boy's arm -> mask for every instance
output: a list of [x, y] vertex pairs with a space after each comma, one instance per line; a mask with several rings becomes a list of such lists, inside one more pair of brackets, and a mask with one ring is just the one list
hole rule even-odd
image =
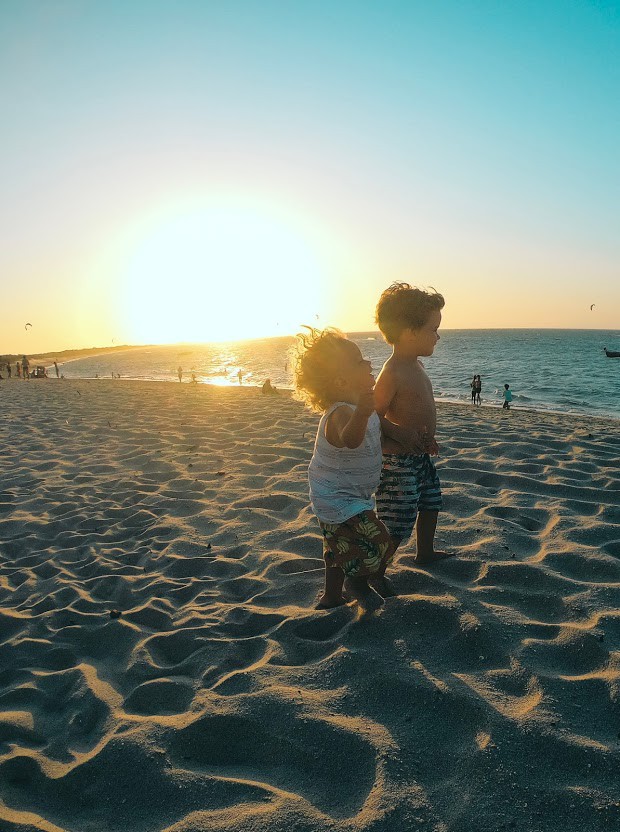
[[355, 410], [345, 405], [340, 407], [331, 414], [327, 421], [326, 428], [326, 437], [329, 443], [336, 447], [345, 447], [353, 449], [359, 447], [364, 440], [369, 418], [375, 409], [372, 391], [361, 394]]

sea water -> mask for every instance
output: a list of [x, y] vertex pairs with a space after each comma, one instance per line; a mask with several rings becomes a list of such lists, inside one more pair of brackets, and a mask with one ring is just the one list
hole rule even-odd
[[[491, 330], [443, 330], [433, 356], [421, 359], [432, 381], [437, 400], [469, 402], [471, 398], [470, 382], [474, 373], [482, 375], [482, 405], [501, 406], [504, 384], [508, 382], [513, 393], [513, 407], [620, 418], [620, 358], [606, 358], [603, 347], [620, 352], [620, 331], [495, 329]], [[267, 377], [278, 387], [293, 387], [293, 364], [290, 353], [295, 340], [289, 336], [259, 340], [224, 343], [141, 347], [60, 364], [61, 373], [67, 378], [115, 377], [174, 382], [178, 384], [177, 367], [183, 367], [183, 382], [191, 381], [193, 373], [198, 383], [227, 384], [243, 384], [260, 386]], [[391, 351], [378, 332], [350, 334], [377, 374]]]

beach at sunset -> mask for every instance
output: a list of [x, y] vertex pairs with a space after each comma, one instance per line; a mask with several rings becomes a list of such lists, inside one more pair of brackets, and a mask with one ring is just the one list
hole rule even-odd
[[353, 604], [327, 612], [313, 609], [322, 581], [321, 541], [307, 499], [307, 472], [318, 419], [286, 394], [264, 397], [257, 388], [55, 379], [48, 381], [2, 385], [2, 491], [0, 495], [0, 826], [8, 832], [259, 830], [265, 832], [522, 829], [574, 831], [614, 828], [620, 821], [617, 777], [620, 725], [620, 425], [614, 421], [439, 404], [439, 469], [446, 498], [438, 529], [439, 543], [459, 556], [431, 568], [416, 566], [412, 544], [403, 548], [391, 573], [398, 592], [370, 622], [359, 622]]
[[620, 166], [620, 0], [311, 2], [183, 0], [21, 0], [0, 3], [0, 595], [0, 832], [604, 832], [620, 829]]

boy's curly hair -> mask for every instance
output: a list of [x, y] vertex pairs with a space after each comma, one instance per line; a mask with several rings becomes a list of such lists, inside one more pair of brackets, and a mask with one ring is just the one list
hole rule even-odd
[[347, 341], [346, 336], [337, 329], [329, 327], [322, 330], [307, 326], [308, 332], [296, 334], [297, 341], [293, 349], [295, 395], [312, 409], [320, 412], [326, 410], [333, 402], [332, 390], [340, 356], [339, 350], [343, 342]]
[[441, 310], [445, 304], [443, 296], [434, 290], [429, 292], [412, 286], [404, 282], [394, 282], [382, 293], [376, 308], [375, 320], [386, 341], [390, 344], [396, 344], [403, 330], [408, 328], [419, 329], [425, 324], [431, 312]]

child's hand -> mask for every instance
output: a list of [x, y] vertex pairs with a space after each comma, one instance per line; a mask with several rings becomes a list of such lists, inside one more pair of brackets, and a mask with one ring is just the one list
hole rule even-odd
[[425, 453], [434, 456], [438, 455], [439, 448], [434, 436], [430, 435], [426, 426], [425, 426], [420, 434], [422, 447], [423, 447], [422, 453]]
[[439, 452], [439, 447], [434, 437], [428, 437], [427, 435], [425, 445], [426, 449], [425, 452], [432, 456], [437, 456]]
[[406, 453], [410, 454], [419, 455], [426, 453], [426, 441], [424, 433], [416, 431], [408, 431], [406, 439], [402, 443]]
[[375, 404], [373, 390], [369, 390], [360, 392], [356, 408], [359, 414], [368, 418], [375, 410]]

